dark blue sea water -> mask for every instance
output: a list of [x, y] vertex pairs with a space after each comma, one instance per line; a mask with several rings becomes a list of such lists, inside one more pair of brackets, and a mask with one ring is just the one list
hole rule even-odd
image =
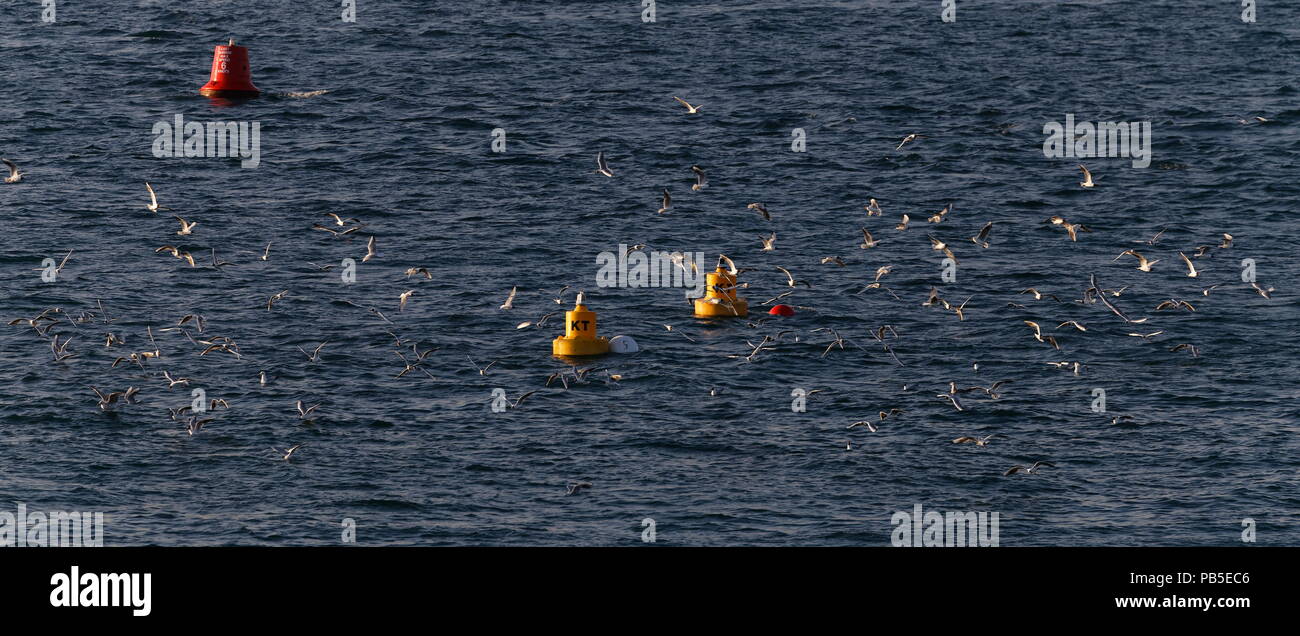
[[[38, 1], [9, 3], [0, 19], [0, 154], [21, 166], [23, 181], [0, 185], [0, 316], [6, 322], [61, 308], [51, 331], [0, 325], [0, 509], [105, 511], [105, 545], [335, 545], [348, 518], [361, 545], [641, 545], [645, 517], [662, 545], [889, 545], [894, 511], [998, 511], [1001, 545], [1241, 545], [1242, 518], [1255, 519], [1260, 545], [1299, 544], [1295, 208], [1300, 192], [1300, 5], [1260, 0], [1256, 23], [1243, 23], [1238, 3], [1216, 0], [1119, 2], [957, 1], [957, 21], [943, 23], [937, 2], [660, 2], [652, 24], [638, 2], [358, 2], [355, 24], [328, 2], [60, 2], [55, 24], [43, 24]], [[621, 244], [733, 257], [754, 310], [749, 320], [697, 321], [679, 289], [597, 288], [596, 256]], [[1075, 158], [1045, 158], [1043, 125], [1070, 115], [1081, 121], [1151, 122], [1152, 165], [1135, 169], [1128, 158], [1085, 158], [1099, 185], [1082, 189]], [[261, 122], [261, 165], [243, 169], [236, 158], [155, 158], [152, 127], [180, 113], [188, 120]], [[575, 366], [549, 355], [561, 315], [539, 328], [515, 326], [569, 307], [582, 288], [604, 335], [634, 335], [643, 351], [581, 362], [588, 382], [545, 386], [548, 375]], [[262, 99], [227, 105], [200, 97], [214, 46], [232, 37], [248, 47]], [[167, 412], [190, 402], [193, 387], [230, 403], [194, 437]], [[201, 338], [230, 337], [242, 355], [208, 353], [171, 326], [191, 312], [207, 318]], [[795, 317], [767, 319], [762, 301], [790, 290], [777, 265], [810, 282], [782, 301], [800, 307]], [[1139, 325], [1081, 300], [1091, 273], [1120, 296], [1107, 297]], [[139, 402], [102, 412], [91, 388], [140, 388]], [[332, 211], [366, 226], [343, 239], [311, 228]], [[956, 282], [945, 282], [927, 234], [947, 242], [958, 260]], [[937, 393], [1004, 380], [999, 399], [964, 392], [959, 412]], [[397, 378], [412, 341], [433, 352], [420, 370]], [[139, 366], [113, 360], [150, 346], [150, 326], [162, 355]], [[513, 398], [537, 389], [517, 410], [491, 411], [493, 388]], [[42, 282], [41, 262], [73, 252], [55, 283]], [[732, 356], [783, 330], [778, 344], [747, 361]], [[1242, 281], [1242, 259], [1253, 259], [1266, 299]], [[922, 305], [933, 286], [966, 315]], [[848, 424], [900, 407], [875, 433]], [[1178, 255], [1211, 245], [1190, 279]], [[76, 357], [54, 363], [48, 337], [57, 333]], [[899, 365], [868, 334], [886, 323]], [[1035, 475], [1002, 476], [1012, 464], [1054, 462]], [[816, 389], [802, 414], [791, 411], [793, 388]], [[1072, 243], [1051, 215], [1091, 228]], [[154, 250], [164, 244], [192, 252], [197, 268]], [[1035, 341], [1023, 320], [1037, 321], [1062, 349]], [[173, 212], [147, 212], [146, 180]], [[987, 448], [950, 442], [961, 435], [992, 435]], [[1154, 311], [1170, 297], [1192, 302], [1194, 310]], [[692, 164], [708, 172], [707, 188], [692, 192]], [[605, 152], [615, 178], [595, 174], [595, 154]], [[826, 354], [828, 327], [852, 342]], [[297, 417], [296, 401], [321, 405], [308, 423]], [[357, 260], [356, 283], [341, 282], [343, 259]], [[1141, 273], [1126, 248], [1161, 262]], [[987, 250], [967, 240], [992, 220]], [[491, 152], [494, 128], [506, 130], [506, 153]], [[791, 151], [793, 129], [806, 131], [806, 152]], [[287, 463], [271, 450], [306, 443]], [[675, 199], [667, 214], [656, 214], [664, 187]], [[1093, 412], [1095, 389], [1106, 391], [1106, 412]], [[199, 223], [187, 237], [170, 213]], [[1081, 361], [1080, 376], [1046, 363]], [[776, 232], [775, 251], [762, 252], [759, 237]], [[232, 267], [206, 268], [212, 249]], [[864, 226], [881, 244], [859, 249]], [[863, 291], [885, 265], [884, 287]], [[1063, 301], [1018, 294], [1032, 286]], [[673, 95], [703, 107], [689, 116]], [[327, 340], [317, 363], [302, 354]], [[497, 309], [516, 285], [514, 309]], [[772, 221], [745, 207], [762, 201]], [[168, 387], [163, 371], [192, 385]], [[952, 203], [941, 224], [925, 219]], [[378, 255], [361, 263], [372, 235]], [[885, 215], [865, 215], [871, 197]], [[127, 344], [104, 347], [108, 331]], [[593, 485], [566, 497], [567, 484]]]

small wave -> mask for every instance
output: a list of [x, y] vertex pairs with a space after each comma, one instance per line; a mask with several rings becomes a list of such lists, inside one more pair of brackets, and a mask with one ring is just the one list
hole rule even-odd
[[152, 39], [183, 39], [185, 35], [178, 32], [162, 30], [149, 30], [128, 34], [127, 37], [134, 37]]
[[310, 98], [326, 94], [332, 92], [329, 90], [315, 90], [313, 91], [303, 91], [279, 93], [275, 96], [285, 98]]

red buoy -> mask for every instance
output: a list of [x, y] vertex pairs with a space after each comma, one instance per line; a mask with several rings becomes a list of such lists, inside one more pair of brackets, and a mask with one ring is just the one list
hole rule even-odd
[[235, 46], [235, 42], [232, 38], [227, 45], [216, 45], [209, 80], [198, 92], [202, 95], [210, 97], [243, 98], [257, 97], [261, 91], [252, 83], [247, 46]]
[[772, 315], [785, 316], [791, 316], [795, 314], [794, 310], [791, 306], [783, 304], [777, 304], [770, 308], [768, 313]]

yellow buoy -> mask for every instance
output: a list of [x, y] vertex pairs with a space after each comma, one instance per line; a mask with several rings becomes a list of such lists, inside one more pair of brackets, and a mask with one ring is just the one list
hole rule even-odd
[[556, 337], [553, 342], [553, 355], [562, 356], [585, 356], [609, 353], [610, 346], [607, 338], [597, 336], [597, 315], [583, 304], [583, 294], [579, 293], [573, 310], [566, 312], [565, 335]]
[[696, 317], [743, 317], [748, 315], [748, 304], [746, 300], [737, 297], [736, 290], [736, 277], [719, 265], [715, 272], [706, 274], [706, 292], [705, 296], [694, 301], [694, 311]]

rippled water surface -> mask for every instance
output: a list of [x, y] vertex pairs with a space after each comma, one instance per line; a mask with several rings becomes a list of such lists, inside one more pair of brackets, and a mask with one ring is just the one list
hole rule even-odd
[[[0, 326], [0, 500], [40, 510], [106, 511], [106, 545], [327, 545], [339, 542], [341, 519], [355, 519], [361, 545], [640, 545], [643, 518], [654, 518], [660, 545], [888, 545], [895, 510], [999, 511], [1001, 545], [1238, 545], [1242, 517], [1256, 519], [1261, 544], [1297, 544], [1296, 248], [1289, 234], [1300, 189], [1300, 6], [1263, 0], [1252, 25], [1232, 2], [961, 2], [954, 24], [940, 21], [940, 2], [659, 2], [655, 23], [642, 22], [639, 2], [359, 2], [356, 24], [325, 2], [61, 3], [55, 24], [41, 24], [37, 1], [8, 8], [0, 19], [0, 152], [27, 173], [20, 183], [0, 185], [0, 315], [7, 323], [58, 306], [60, 321], [43, 337], [28, 326]], [[596, 256], [622, 244], [733, 257], [754, 310], [748, 320], [697, 321], [679, 289], [597, 288]], [[1080, 121], [1151, 122], [1151, 167], [1120, 158], [1085, 159], [1099, 185], [1081, 189], [1076, 159], [1043, 157], [1043, 126], [1071, 114]], [[261, 165], [242, 169], [237, 159], [153, 157], [153, 125], [179, 114], [188, 120], [261, 122]], [[539, 328], [515, 326], [570, 307], [582, 288], [604, 335], [634, 335], [643, 351], [570, 364], [549, 355], [562, 313]], [[249, 48], [262, 98], [233, 106], [198, 97], [215, 45], [233, 36]], [[189, 404], [194, 387], [230, 404], [193, 437], [167, 411]], [[190, 312], [207, 319], [196, 339], [233, 338], [241, 355], [209, 353], [173, 326]], [[790, 290], [778, 265], [809, 282], [784, 299], [798, 314], [769, 319], [761, 302]], [[90, 388], [141, 388], [138, 402], [102, 412]], [[1130, 319], [1081, 301], [1091, 273]], [[332, 212], [365, 225], [342, 239], [311, 228]], [[947, 242], [957, 258], [956, 282], [945, 282], [928, 234]], [[998, 397], [963, 392], [961, 412], [935, 394], [1003, 380]], [[42, 282], [40, 263], [73, 250], [56, 283]], [[517, 410], [491, 411], [493, 388], [513, 398], [537, 389]], [[112, 366], [115, 358], [148, 349], [151, 326], [161, 358]], [[1044, 220], [1056, 214], [1087, 227], [1076, 242]], [[588, 366], [585, 382], [545, 385], [549, 374]], [[48, 336], [72, 337], [69, 359], [54, 363]], [[400, 379], [411, 344], [436, 351]], [[1251, 258], [1267, 299], [1242, 281], [1242, 260]], [[1191, 279], [1178, 255], [1211, 245]], [[932, 287], [965, 314], [922, 306]], [[1056, 467], [1004, 478], [1007, 467], [1044, 460]], [[900, 408], [873, 433], [848, 424]], [[192, 252], [198, 268], [154, 250], [164, 244]], [[1035, 341], [1024, 320], [1037, 321], [1062, 349]], [[173, 212], [149, 213], [145, 180]], [[895, 361], [869, 334], [888, 324]], [[746, 361], [749, 345], [781, 333], [777, 344]], [[793, 389], [814, 390], [803, 413], [792, 412]], [[1154, 309], [1171, 297], [1191, 301], [1196, 311]], [[692, 164], [707, 171], [708, 187], [692, 192]], [[1126, 248], [1161, 262], [1141, 273]], [[605, 152], [615, 178], [595, 173], [596, 152]], [[340, 280], [345, 258], [357, 260], [355, 284]], [[987, 250], [967, 240], [992, 221]], [[491, 152], [494, 128], [506, 131], [506, 153]], [[950, 440], [996, 434], [984, 449]], [[296, 401], [320, 405], [307, 422], [297, 416]], [[791, 152], [793, 130], [806, 132], [806, 152]], [[271, 450], [306, 443], [287, 463]], [[186, 237], [171, 213], [199, 223]], [[849, 342], [827, 353], [831, 328]], [[759, 237], [776, 232], [775, 251], [762, 251]], [[771, 210], [770, 222], [745, 206], [755, 201]], [[937, 225], [925, 219], [951, 203], [952, 211]], [[885, 215], [866, 216], [868, 199], [878, 199]], [[860, 249], [863, 226], [881, 243]], [[1047, 362], [1082, 362], [1078, 375]], [[162, 371], [193, 383], [169, 388]], [[703, 107], [689, 116], [673, 95]], [[212, 250], [231, 267], [207, 268]], [[664, 187], [674, 205], [656, 215]], [[497, 309], [517, 285], [513, 310]], [[362, 263], [370, 235], [378, 254]]]

